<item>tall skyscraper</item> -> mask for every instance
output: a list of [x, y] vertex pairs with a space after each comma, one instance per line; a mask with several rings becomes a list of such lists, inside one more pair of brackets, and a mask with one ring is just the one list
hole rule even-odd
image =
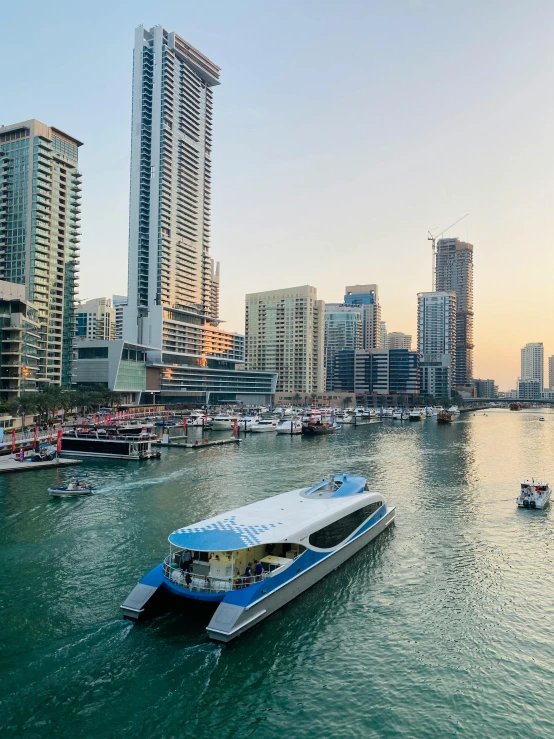
[[544, 388], [544, 348], [542, 342], [527, 343], [521, 350], [521, 380], [535, 380], [539, 381], [541, 392]]
[[471, 386], [473, 375], [473, 259], [473, 246], [456, 238], [444, 238], [437, 241], [436, 267], [436, 292], [454, 291], [456, 295], [456, 354], [455, 385], [459, 387], [466, 387]]
[[444, 398], [450, 398], [455, 374], [456, 358], [456, 295], [455, 291], [443, 292], [423, 292], [418, 294], [418, 352], [420, 363], [420, 370], [421, 392], [439, 399]]
[[74, 296], [77, 288], [80, 224], [81, 174], [78, 170], [78, 152], [81, 142], [58, 129], [33, 119], [0, 128], [0, 271], [0, 279], [25, 285], [27, 298], [37, 310], [39, 327], [37, 381], [69, 387], [71, 382], [72, 342], [74, 331]]
[[220, 271], [216, 278], [209, 253], [210, 231], [213, 88], [219, 84], [219, 67], [176, 34], [157, 26], [149, 30], [139, 25], [135, 33], [132, 130], [128, 309], [124, 313], [124, 334], [126, 338], [157, 347], [163, 347], [170, 324], [173, 337], [172, 351], [186, 353], [191, 336], [186, 324], [202, 326], [217, 320], [213, 304]]
[[378, 286], [375, 284], [368, 284], [364, 285], [359, 285], [345, 286], [344, 305], [357, 306], [362, 309], [363, 323], [363, 348], [368, 349], [379, 348], [381, 344], [381, 308], [378, 297]]
[[246, 365], [248, 370], [278, 372], [277, 392], [318, 393], [324, 391], [324, 321], [325, 303], [317, 298], [317, 289], [308, 285], [271, 291], [246, 294]]
[[362, 311], [356, 307], [339, 304], [329, 304], [325, 304], [325, 333], [324, 337], [325, 355], [326, 389], [331, 391], [334, 387], [333, 380], [334, 358], [337, 352], [346, 349], [361, 349], [363, 345], [362, 328], [363, 324]]
[[550, 356], [548, 359], [549, 381], [549, 388], [550, 390], [554, 390], [554, 356]]
[[387, 335], [387, 349], [404, 349], [411, 350], [412, 336], [401, 332], [388, 332]]
[[[160, 386], [159, 399], [166, 402], [265, 402], [275, 388], [275, 375], [244, 372], [244, 336], [222, 330], [219, 326], [219, 269], [210, 258], [211, 173], [213, 90], [219, 83], [219, 67], [175, 33], [158, 26], [148, 29], [140, 26], [136, 29], [133, 69], [128, 305], [123, 308], [123, 339], [147, 348], [148, 361], [158, 369]], [[149, 384], [155, 384], [151, 368]]]

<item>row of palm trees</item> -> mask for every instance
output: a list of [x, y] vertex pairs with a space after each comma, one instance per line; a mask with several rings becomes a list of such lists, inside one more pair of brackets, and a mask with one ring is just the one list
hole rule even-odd
[[25, 425], [25, 418], [30, 415], [38, 416], [38, 424], [47, 425], [50, 417], [63, 410], [64, 414], [75, 412], [82, 414], [97, 410], [101, 407], [112, 407], [120, 402], [120, 395], [106, 388], [96, 386], [79, 388], [79, 390], [64, 390], [56, 386], [49, 386], [37, 392], [22, 392], [19, 397], [11, 401], [0, 401], [0, 413], [21, 417], [22, 430]]

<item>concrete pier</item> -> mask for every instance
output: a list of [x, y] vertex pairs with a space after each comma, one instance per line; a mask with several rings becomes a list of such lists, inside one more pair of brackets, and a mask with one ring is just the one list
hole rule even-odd
[[59, 459], [50, 461], [34, 462], [29, 461], [21, 462], [9, 457], [4, 457], [0, 459], [0, 474], [17, 473], [32, 471], [36, 471], [49, 468], [56, 468], [81, 465], [83, 460], [65, 459]]

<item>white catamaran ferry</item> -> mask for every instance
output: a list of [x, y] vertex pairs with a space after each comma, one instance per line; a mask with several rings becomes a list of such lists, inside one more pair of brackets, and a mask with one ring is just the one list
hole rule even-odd
[[207, 627], [208, 635], [215, 640], [227, 643], [260, 622], [335, 569], [366, 545], [394, 521], [395, 508], [387, 506], [382, 494], [370, 492], [365, 477], [342, 473], [321, 481], [312, 487], [293, 490], [268, 498], [174, 531], [169, 537], [170, 551], [164, 561], [144, 576], [121, 606], [124, 617], [137, 621], [159, 597], [166, 594], [184, 603], [184, 599], [210, 602], [217, 608]]

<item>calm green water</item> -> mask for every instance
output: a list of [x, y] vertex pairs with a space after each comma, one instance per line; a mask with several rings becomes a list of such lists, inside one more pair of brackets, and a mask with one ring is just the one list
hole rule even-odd
[[[145, 463], [87, 462], [100, 493], [85, 499], [53, 500], [46, 493], [55, 471], [0, 477], [0, 729], [2, 736], [197, 737], [329, 738], [356, 737], [551, 737], [554, 712], [554, 589], [552, 585], [553, 512], [518, 511], [514, 505], [520, 478], [535, 475], [554, 483], [554, 413], [545, 410], [546, 422], [538, 423], [539, 413], [498, 411], [464, 417], [450, 427], [431, 422], [347, 428], [333, 437], [311, 438], [253, 435], [240, 445], [199, 451], [166, 450], [161, 461]], [[344, 470], [360, 473], [397, 508], [396, 525], [317, 586], [230, 646], [220, 646], [205, 639], [204, 623], [174, 612], [137, 626], [120, 619], [119, 606], [140, 577], [165, 556], [167, 535], [175, 528], [271, 494], [313, 483], [324, 474]]]

